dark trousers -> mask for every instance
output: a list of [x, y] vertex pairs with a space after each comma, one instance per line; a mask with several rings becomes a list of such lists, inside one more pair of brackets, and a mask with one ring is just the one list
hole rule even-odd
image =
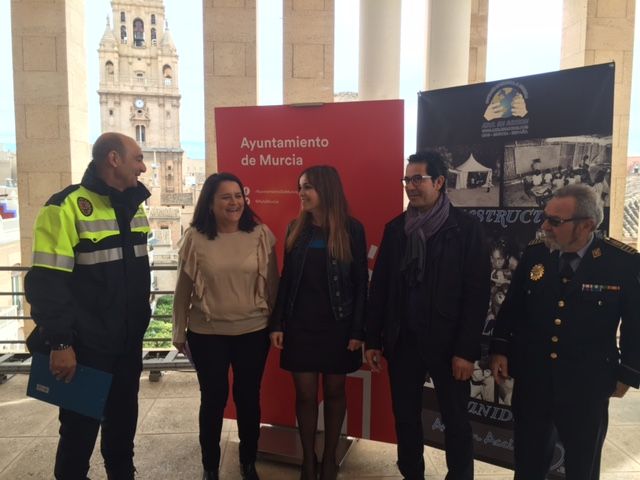
[[418, 340], [402, 335], [388, 361], [393, 408], [397, 436], [398, 466], [401, 473], [408, 480], [424, 479], [422, 411], [422, 396], [426, 373], [430, 374], [435, 386], [435, 391], [444, 425], [446, 461], [448, 469], [447, 480], [473, 480], [473, 447], [472, 432], [468, 417], [467, 407], [470, 391], [469, 383], [455, 380], [452, 373], [451, 358], [441, 358], [424, 351]]
[[72, 411], [61, 408], [59, 413], [60, 429], [60, 437], [56, 455], [55, 478], [59, 480], [86, 480], [89, 467], [89, 463], [95, 444], [99, 428], [101, 427], [101, 451], [109, 479], [128, 480], [134, 478], [134, 441], [138, 412], [138, 398], [139, 382], [142, 369], [141, 343], [122, 355], [106, 355], [80, 349], [76, 350], [77, 361], [81, 364], [112, 373], [113, 377], [102, 421], [81, 415]]
[[191, 331], [187, 331], [187, 338], [197, 372], [201, 394], [201, 402], [199, 414], [199, 437], [201, 448], [203, 466], [205, 470], [217, 470], [220, 462], [220, 439], [224, 412], [229, 391], [228, 376], [230, 366], [233, 371], [233, 397], [236, 407], [238, 431], [240, 442], [239, 450], [240, 462], [244, 464], [255, 462], [260, 429], [260, 389], [262, 377], [269, 348], [269, 341], [267, 329], [247, 334], [235, 336], [197, 334]]
[[556, 441], [560, 440], [564, 448], [565, 475], [567, 480], [599, 480], [601, 453], [608, 425], [608, 399], [598, 400], [586, 398], [576, 398], [575, 402], [565, 403], [554, 402], [552, 398], [541, 399], [541, 395], [523, 395], [517, 381], [514, 384], [513, 405], [514, 427], [515, 480], [544, 480], [550, 468]]

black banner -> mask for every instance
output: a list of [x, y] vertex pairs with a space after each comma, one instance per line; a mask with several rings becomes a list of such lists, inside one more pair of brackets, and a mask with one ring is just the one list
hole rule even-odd
[[[598, 192], [605, 205], [605, 220], [600, 229], [608, 230], [611, 171], [611, 150], [613, 117], [614, 63], [419, 93], [417, 150], [436, 149], [450, 162], [446, 188], [453, 204], [464, 208], [483, 224], [491, 245], [491, 296], [484, 329], [483, 353], [471, 379], [471, 396], [468, 407], [474, 433], [476, 458], [508, 468], [513, 467], [513, 419], [510, 407], [513, 379], [497, 386], [489, 371], [488, 344], [496, 318], [523, 250], [527, 243], [536, 237], [542, 222], [542, 209], [555, 190], [571, 183], [586, 183]], [[426, 382], [423, 395], [424, 443], [440, 448], [444, 447], [443, 427], [432, 384]], [[548, 478], [564, 479], [564, 448], [558, 443]]]

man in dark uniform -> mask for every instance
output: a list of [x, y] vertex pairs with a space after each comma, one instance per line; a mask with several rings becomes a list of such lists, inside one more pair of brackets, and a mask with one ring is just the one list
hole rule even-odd
[[138, 412], [138, 393], [142, 362], [142, 340], [150, 318], [150, 272], [147, 244], [149, 224], [142, 204], [151, 194], [137, 179], [146, 170], [141, 149], [134, 139], [118, 133], [104, 133], [94, 143], [91, 161], [80, 184], [71, 185], [51, 197], [40, 211], [35, 224], [33, 242], [33, 265], [25, 279], [25, 292], [37, 327], [27, 341], [30, 350], [50, 354], [50, 371], [59, 381], [72, 382], [78, 364], [89, 366], [113, 374], [102, 422], [61, 407], [59, 415], [60, 433], [54, 473], [57, 480], [85, 480], [99, 428], [101, 432], [101, 448], [108, 480], [132, 480], [134, 476], [134, 441]]
[[408, 209], [386, 225], [372, 278], [366, 330], [366, 359], [373, 371], [379, 371], [382, 349], [389, 363], [389, 372], [398, 446], [398, 467], [406, 480], [424, 479], [422, 412], [422, 394], [427, 370], [433, 380], [445, 431], [445, 446], [448, 471], [447, 480], [469, 480], [473, 478], [473, 439], [467, 412], [470, 390], [469, 380], [474, 370], [474, 361], [480, 357], [480, 341], [489, 302], [490, 278], [489, 254], [479, 221], [451, 205], [445, 191], [446, 165], [442, 156], [433, 150], [410, 155], [403, 181], [409, 201]]
[[[553, 452], [556, 432], [565, 449], [566, 479], [571, 480], [595, 480], [599, 478], [601, 452], [607, 428], [609, 397], [623, 397], [630, 385], [637, 389], [640, 384], [640, 311], [638, 307], [640, 255], [632, 248], [612, 239], [598, 237], [594, 232], [604, 218], [601, 205], [591, 187], [578, 184], [559, 189], [544, 208], [543, 240], [532, 241], [525, 251], [498, 316], [491, 343], [491, 368], [498, 384], [511, 375], [515, 380], [513, 399], [515, 458], [515, 478], [519, 480], [543, 480], [548, 472]], [[619, 343], [617, 337], [618, 326], [621, 330]]]

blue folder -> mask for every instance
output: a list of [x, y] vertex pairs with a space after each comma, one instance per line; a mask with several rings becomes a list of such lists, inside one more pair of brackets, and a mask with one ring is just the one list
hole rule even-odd
[[57, 380], [49, 370], [49, 356], [38, 353], [33, 353], [27, 391], [27, 396], [100, 420], [103, 416], [104, 409], [111, 385], [112, 374], [79, 364], [76, 369], [75, 375], [70, 383]]

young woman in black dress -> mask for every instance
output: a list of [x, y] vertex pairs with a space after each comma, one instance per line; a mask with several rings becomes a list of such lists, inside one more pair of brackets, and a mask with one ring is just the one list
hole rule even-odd
[[317, 462], [314, 445], [318, 414], [318, 384], [321, 373], [324, 401], [324, 452], [321, 467], [321, 480], [334, 480], [337, 475], [336, 449], [346, 409], [345, 388], [345, 375], [360, 368], [362, 361], [361, 347], [364, 336], [363, 326], [368, 277], [365, 236], [362, 224], [348, 215], [348, 206], [337, 170], [330, 166], [314, 166], [304, 171], [299, 178], [300, 214], [289, 226], [285, 246], [284, 265], [275, 308], [270, 320], [271, 340], [274, 347], [282, 350], [280, 367], [291, 372], [296, 390], [296, 412], [303, 453], [302, 480], [316, 479]]

